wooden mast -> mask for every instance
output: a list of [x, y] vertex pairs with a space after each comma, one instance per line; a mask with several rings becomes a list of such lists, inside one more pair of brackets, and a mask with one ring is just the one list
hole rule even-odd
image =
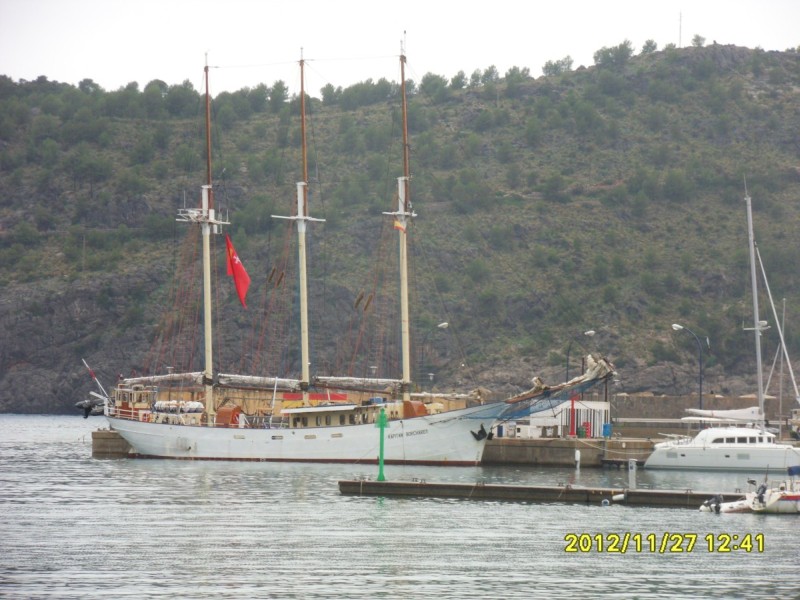
[[[212, 190], [211, 150], [211, 120], [210, 103], [209, 80], [209, 68], [206, 55], [206, 63], [204, 68], [205, 84], [205, 113], [206, 135], [206, 145], [207, 183], [208, 189]], [[213, 193], [209, 191], [210, 197], [210, 208], [213, 208]]]
[[178, 211], [178, 221], [197, 223], [201, 226], [202, 237], [203, 283], [204, 357], [203, 381], [205, 396], [205, 412], [207, 416], [207, 424], [213, 427], [215, 419], [215, 411], [213, 391], [213, 353], [212, 320], [211, 270], [210, 239], [211, 233], [219, 233], [219, 226], [230, 224], [224, 221], [217, 220], [213, 204], [212, 176], [211, 167], [211, 130], [210, 111], [209, 70], [207, 58], [204, 70], [205, 76], [205, 106], [207, 166], [207, 174], [206, 185], [202, 186], [201, 199], [201, 205], [199, 209], [182, 209]]
[[302, 155], [302, 181], [297, 182], [296, 213], [293, 217], [282, 217], [273, 215], [274, 218], [288, 218], [296, 221], [298, 238], [298, 262], [300, 297], [301, 343], [301, 377], [300, 384], [303, 394], [303, 404], [308, 406], [308, 391], [310, 384], [310, 362], [308, 310], [307, 273], [306, 240], [307, 221], [325, 221], [308, 216], [308, 172], [306, 138], [306, 123], [304, 77], [304, 61], [301, 48], [300, 73], [300, 92]]
[[397, 211], [392, 213], [385, 213], [393, 216], [395, 220], [394, 227], [398, 231], [399, 251], [401, 327], [402, 375], [401, 387], [404, 401], [410, 400], [411, 384], [410, 333], [409, 300], [408, 283], [407, 228], [412, 217], [416, 216], [412, 210], [410, 199], [410, 154], [408, 136], [407, 101], [405, 74], [405, 67], [406, 59], [403, 46], [401, 43], [400, 65], [401, 72], [402, 128], [403, 160], [403, 176], [398, 178], [398, 200]]

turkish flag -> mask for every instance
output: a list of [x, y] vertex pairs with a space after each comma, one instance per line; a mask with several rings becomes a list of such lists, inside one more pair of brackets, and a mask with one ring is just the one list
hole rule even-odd
[[246, 308], [246, 304], [245, 299], [251, 280], [237, 254], [228, 234], [226, 234], [227, 262], [227, 275], [232, 276], [235, 284], [236, 290], [242, 306]]

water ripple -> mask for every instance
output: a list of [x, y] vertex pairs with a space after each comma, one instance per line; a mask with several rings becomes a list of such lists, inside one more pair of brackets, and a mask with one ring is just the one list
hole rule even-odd
[[[337, 480], [375, 476], [375, 466], [311, 465], [91, 459], [91, 432], [101, 421], [74, 417], [25, 417], [6, 414], [0, 417], [0, 596], [32, 598], [172, 598], [176, 597], [363, 598], [538, 598], [569, 597], [662, 599], [678, 597], [773, 598], [798, 587], [795, 517], [750, 515], [710, 515], [691, 510], [471, 501], [444, 499], [341, 497]], [[565, 553], [567, 533], [656, 533], [671, 532], [765, 534], [766, 552], [710, 553], [700, 541], [690, 554], [629, 553]], [[387, 476], [393, 479], [497, 483], [625, 486], [627, 473], [511, 468], [404, 468], [387, 468]], [[639, 474], [642, 485], [679, 488], [698, 483], [698, 474]], [[703, 479], [695, 488], [730, 490], [740, 483], [738, 475]]]

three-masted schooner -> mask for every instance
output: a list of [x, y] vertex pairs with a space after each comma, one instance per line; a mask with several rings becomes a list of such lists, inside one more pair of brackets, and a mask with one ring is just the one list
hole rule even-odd
[[[388, 418], [384, 433], [384, 462], [390, 464], [479, 465], [485, 446], [498, 419], [525, 414], [533, 405], [543, 410], [613, 375], [613, 367], [603, 359], [592, 360], [585, 374], [554, 387], [541, 386], [507, 401], [469, 405], [441, 412], [412, 397], [407, 264], [407, 228], [414, 214], [410, 203], [410, 169], [405, 80], [405, 54], [400, 55], [403, 127], [403, 175], [398, 178], [398, 202], [395, 211], [384, 213], [394, 220], [399, 242], [402, 366], [401, 379], [376, 379], [312, 376], [308, 338], [309, 332], [305, 237], [308, 224], [319, 220], [309, 216], [307, 159], [305, 149], [305, 93], [301, 58], [301, 130], [303, 145], [303, 181], [298, 182], [295, 214], [290, 217], [297, 227], [302, 369], [299, 380], [218, 373], [213, 373], [210, 256], [210, 236], [229, 223], [219, 220], [214, 211], [210, 170], [199, 208], [180, 210], [178, 219], [200, 227], [202, 232], [203, 262], [205, 365], [204, 371], [121, 379], [107, 402], [106, 413], [110, 426], [130, 444], [134, 456], [182, 459], [372, 463], [378, 461], [380, 436], [376, 423], [382, 410]], [[282, 391], [302, 396], [301, 405], [283, 409], [277, 419], [250, 420], [239, 405], [222, 402], [223, 391], [234, 388]], [[310, 392], [313, 388], [351, 390], [345, 401], [314, 402]], [[167, 392], [171, 386], [189, 383], [202, 390], [202, 402], [196, 399], [174, 400], [181, 395]], [[385, 399], [351, 392], [360, 387], [366, 390], [386, 390]], [[208, 70], [206, 66], [206, 128], [210, 139]]]

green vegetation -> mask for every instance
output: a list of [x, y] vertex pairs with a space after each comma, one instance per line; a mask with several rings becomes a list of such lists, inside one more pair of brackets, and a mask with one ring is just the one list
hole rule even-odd
[[[649, 40], [638, 55], [629, 41], [596, 51], [592, 68], [574, 70], [570, 56], [544, 64], [541, 78], [515, 66], [501, 76], [494, 66], [449, 78], [429, 72], [408, 86], [416, 233], [432, 272], [424, 276], [442, 306], [422, 308], [420, 321], [437, 323], [447, 311], [477, 361], [503, 361], [525, 349], [556, 365], [570, 335], [591, 327], [599, 331], [593, 344], [628, 366], [692, 360], [692, 347], [671, 334], [669, 325], [680, 318], [713, 340], [711, 360], [732, 369], [750, 364], [750, 343], [740, 328], [748, 309], [744, 178], [755, 204], [756, 234], [773, 288], [793, 312], [800, 304], [796, 226], [800, 219], [797, 133], [800, 129], [800, 63], [795, 52], [778, 53], [711, 45], [697, 35], [689, 48], [660, 50]], [[151, 248], [173, 244], [175, 209], [195, 199], [206, 168], [201, 95], [188, 81], [171, 87], [159, 81], [108, 92], [86, 79], [77, 87], [40, 79], [17, 83], [0, 75], [1, 284], [73, 278], [124, 271], [127, 262], [152, 260]], [[396, 177], [402, 173], [397, 82], [369, 79], [344, 89], [328, 85], [307, 106], [313, 130], [311, 213], [327, 220], [318, 234], [326, 243], [320, 274], [347, 262], [360, 278], [367, 231], [382, 211], [392, 209]], [[298, 98], [280, 81], [217, 96], [212, 103], [215, 202], [229, 215], [242, 245], [255, 253], [281, 234], [271, 215], [288, 211], [299, 175]], [[147, 297], [123, 311], [120, 326], [148, 324], [150, 311]], [[112, 290], [94, 299], [101, 308], [113, 305]], [[800, 350], [800, 337], [787, 331], [793, 352]]]

